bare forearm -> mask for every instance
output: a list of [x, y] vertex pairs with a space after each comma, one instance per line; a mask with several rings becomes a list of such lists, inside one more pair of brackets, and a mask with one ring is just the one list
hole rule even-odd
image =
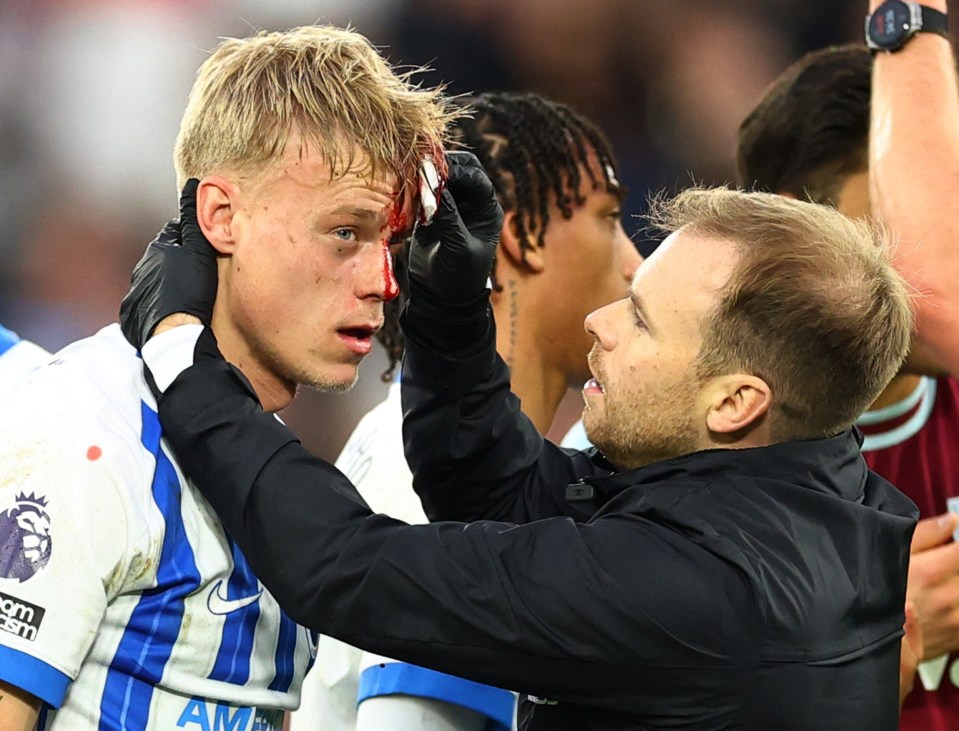
[[[917, 302], [919, 337], [943, 365], [954, 373], [959, 372], [959, 339], [955, 338], [959, 320], [959, 201], [955, 193], [959, 181], [959, 88], [951, 43], [942, 36], [922, 32], [910, 40], [902, 50], [891, 54], [880, 52], [876, 55], [873, 78], [870, 141], [870, 180], [873, 208], [878, 217], [900, 238], [901, 246], [896, 261], [903, 275], [924, 295]], [[925, 0], [923, 4], [945, 12], [946, 0]], [[874, 0], [869, 4], [872, 11], [881, 3]]]
[[26, 692], [0, 681], [0, 727], [6, 731], [31, 731], [35, 728], [39, 713], [40, 700]]
[[178, 313], [167, 316], [159, 322], [153, 332], [153, 337], [180, 325], [197, 324], [202, 324], [199, 318], [185, 313]]

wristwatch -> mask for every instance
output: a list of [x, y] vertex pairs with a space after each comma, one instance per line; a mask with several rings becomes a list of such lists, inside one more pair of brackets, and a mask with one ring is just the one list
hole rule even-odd
[[865, 27], [865, 37], [867, 45], [872, 52], [881, 51], [892, 52], [900, 50], [917, 32], [931, 32], [945, 36], [947, 32], [947, 15], [935, 9], [912, 2], [901, 0], [886, 0], [871, 14], [866, 16]]

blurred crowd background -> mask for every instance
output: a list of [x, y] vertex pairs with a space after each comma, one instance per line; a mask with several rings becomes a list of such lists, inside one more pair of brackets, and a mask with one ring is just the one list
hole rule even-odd
[[[0, 322], [52, 351], [113, 321], [133, 268], [145, 245], [166, 220], [176, 215], [177, 194], [172, 162], [173, 142], [195, 71], [220, 38], [319, 22], [353, 26], [372, 40], [394, 64], [428, 66], [424, 84], [445, 83], [453, 94], [492, 90], [534, 90], [573, 106], [596, 120], [612, 139], [628, 189], [624, 225], [645, 253], [656, 243], [643, 240], [641, 215], [648, 192], [691, 184], [732, 182], [735, 134], [740, 120], [758, 100], [765, 86], [803, 52], [831, 44], [861, 41], [866, 0], [149, 0], [3, 0], [0, 4]], [[385, 395], [383, 354], [378, 350], [362, 365], [360, 384], [349, 394], [304, 393], [283, 415], [315, 453], [332, 460], [361, 415]]]

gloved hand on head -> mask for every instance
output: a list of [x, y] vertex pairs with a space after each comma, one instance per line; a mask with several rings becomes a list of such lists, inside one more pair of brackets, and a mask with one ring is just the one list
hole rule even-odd
[[217, 286], [216, 253], [201, 231], [197, 219], [197, 191], [199, 183], [198, 179], [189, 179], [184, 187], [180, 199], [180, 217], [168, 222], [149, 245], [133, 272], [130, 290], [121, 303], [120, 312], [121, 329], [129, 342], [140, 351], [153, 332], [158, 323], [170, 314], [183, 313], [195, 316], [205, 325], [210, 327]]
[[470, 349], [490, 328], [488, 283], [503, 223], [503, 214], [492, 184], [475, 155], [465, 152], [450, 152], [446, 157], [449, 173], [436, 213], [429, 224], [417, 227], [410, 244], [409, 261], [410, 300], [402, 319], [405, 334], [439, 353], [454, 354]]

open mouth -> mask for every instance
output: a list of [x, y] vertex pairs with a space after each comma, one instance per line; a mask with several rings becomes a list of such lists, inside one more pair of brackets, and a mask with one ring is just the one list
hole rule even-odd
[[338, 332], [344, 336], [360, 340], [365, 339], [371, 339], [374, 335], [377, 329], [370, 327], [349, 327], [339, 329]]
[[589, 378], [591, 379], [587, 380], [583, 387], [583, 392], [599, 393], [603, 393], [604, 389], [601, 383], [594, 378]]
[[342, 342], [344, 342], [349, 349], [359, 356], [365, 356], [372, 350], [373, 344], [373, 337], [381, 325], [358, 325], [338, 328], [337, 332]]

